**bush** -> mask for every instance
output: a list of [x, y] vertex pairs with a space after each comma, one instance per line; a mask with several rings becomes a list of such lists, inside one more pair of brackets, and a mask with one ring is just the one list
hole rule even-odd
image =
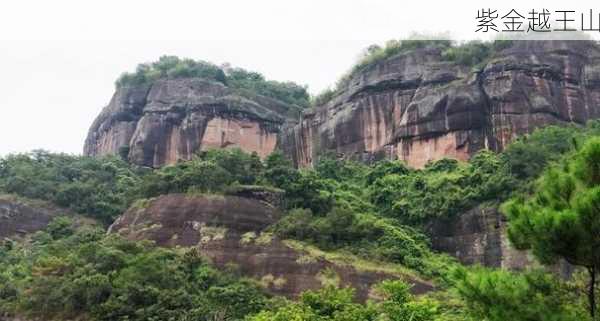
[[341, 289], [328, 286], [318, 291], [308, 291], [303, 293], [297, 302], [286, 302], [269, 310], [265, 310], [249, 319], [249, 321], [285, 321], [289, 320], [306, 321], [374, 321], [379, 320], [402, 321], [429, 321], [438, 320], [437, 304], [432, 301], [417, 299], [408, 293], [409, 286], [400, 281], [387, 281], [380, 285], [378, 290], [384, 298], [381, 302], [372, 302], [365, 304], [354, 303], [354, 292], [348, 288]]
[[297, 106], [302, 108], [306, 108], [310, 106], [310, 97], [306, 86], [301, 86], [293, 82], [281, 82], [269, 80], [266, 80], [263, 75], [255, 72], [250, 72], [240, 68], [235, 68], [227, 70], [227, 81], [229, 86], [233, 88], [244, 89], [260, 95], [280, 100], [289, 104]]
[[419, 225], [424, 223], [433, 218], [447, 218], [473, 207], [479, 203], [490, 200], [504, 199], [508, 197], [515, 184], [506, 164], [498, 155], [488, 151], [482, 151], [477, 154], [467, 163], [460, 163], [450, 160], [441, 160], [431, 163], [422, 170], [408, 170], [401, 165], [393, 162], [383, 163], [375, 166], [368, 177], [371, 200], [380, 210], [383, 215], [397, 219], [408, 224]]
[[[113, 236], [106, 236], [100, 233], [90, 238], [90, 231], [80, 231], [70, 235], [62, 235], [44, 242], [36, 242], [26, 249], [19, 247], [0, 257], [0, 288], [0, 310], [5, 314], [27, 315], [34, 318], [41, 317], [45, 319], [70, 319], [84, 316], [90, 320], [204, 320], [219, 316], [229, 320], [243, 320], [246, 315], [255, 313], [264, 308], [265, 296], [252, 284], [214, 269], [194, 249], [186, 252], [158, 248], [146, 243], [136, 243]], [[46, 233], [53, 233], [51, 228]]]
[[372, 45], [366, 48], [361, 56], [352, 68], [338, 80], [334, 90], [328, 89], [312, 99], [312, 106], [320, 106], [324, 105], [348, 86], [351, 79], [360, 72], [373, 65], [401, 53], [407, 52], [421, 48], [437, 48], [441, 50], [442, 54], [442, 59], [455, 62], [458, 64], [475, 67], [482, 64], [487, 61], [496, 53], [512, 45], [512, 41], [506, 40], [498, 40], [491, 42], [472, 41], [457, 45], [448, 40], [406, 39], [408, 40], [390, 40], [382, 47], [378, 45]]
[[542, 320], [558, 320], [563, 321], [574, 320], [589, 320], [582, 309], [575, 304], [575, 299], [572, 293], [566, 289], [564, 285], [549, 274], [537, 271], [516, 273], [500, 270], [492, 270], [481, 268], [471, 270], [459, 269], [453, 274], [457, 283], [456, 288], [467, 304], [470, 311], [474, 318], [495, 321], [513, 320], [517, 321]]
[[226, 150], [213, 150], [202, 152], [191, 160], [164, 167], [154, 171], [144, 176], [140, 185], [138, 195], [143, 198], [147, 198], [170, 193], [221, 193], [234, 184], [252, 185], [257, 182], [262, 172], [262, 163], [256, 154], [247, 154], [238, 149], [228, 149]]
[[211, 63], [199, 60], [184, 59], [174, 56], [161, 56], [158, 61], [150, 63], [139, 64], [134, 73], [123, 73], [116, 82], [117, 88], [150, 84], [160, 79], [195, 78], [201, 78], [218, 82], [235, 89], [246, 90], [252, 93], [276, 99], [291, 105], [303, 108], [309, 107], [309, 101], [310, 97], [306, 86], [301, 86], [292, 82], [282, 82], [266, 80], [262, 74], [245, 70], [240, 68], [229, 68], [225, 70]]
[[471, 41], [460, 45], [447, 48], [441, 55], [445, 59], [462, 65], [475, 67], [484, 63], [488, 60], [495, 54], [501, 50], [511, 46], [512, 42], [508, 40], [498, 40], [491, 42]]
[[226, 77], [223, 71], [215, 65], [204, 61], [197, 61], [190, 59], [181, 59], [175, 56], [161, 56], [158, 61], [150, 63], [139, 64], [134, 73], [123, 73], [116, 82], [116, 87], [134, 86], [148, 84], [162, 78], [189, 78], [194, 77], [203, 78], [220, 82], [226, 84]]
[[324, 105], [331, 100], [337, 95], [336, 91], [330, 88], [327, 88], [315, 96], [311, 98], [310, 104], [315, 107]]
[[398, 263], [414, 269], [428, 276], [440, 275], [445, 271], [436, 266], [437, 260], [446, 260], [441, 256], [437, 256], [430, 251], [427, 237], [411, 227], [398, 225], [370, 214], [355, 214], [351, 210], [342, 208], [334, 208], [324, 216], [316, 216], [310, 210], [302, 209], [292, 210], [271, 228], [275, 234], [284, 239], [288, 238], [305, 241], [326, 250], [344, 250], [369, 259], [375, 259]]
[[100, 158], [95, 158], [62, 154], [54, 154], [43, 151], [36, 151], [26, 154], [10, 155], [0, 160], [0, 191], [7, 193], [12, 193], [29, 198], [40, 199], [51, 201], [61, 206], [68, 207], [79, 213], [86, 214], [107, 224], [111, 223], [114, 218], [122, 213], [133, 200], [135, 187], [139, 181], [139, 174], [125, 162], [116, 157]]

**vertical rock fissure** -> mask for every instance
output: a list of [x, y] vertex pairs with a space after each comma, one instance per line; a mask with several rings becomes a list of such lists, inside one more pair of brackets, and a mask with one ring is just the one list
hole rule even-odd
[[484, 113], [484, 122], [482, 126], [483, 133], [485, 141], [485, 147], [491, 150], [496, 151], [498, 150], [498, 144], [497, 144], [495, 128], [494, 123], [494, 117], [491, 100], [488, 94], [485, 89], [484, 85], [485, 71], [485, 66], [479, 71], [477, 72], [476, 77], [477, 88], [481, 94], [483, 98], [483, 104], [482, 109]]

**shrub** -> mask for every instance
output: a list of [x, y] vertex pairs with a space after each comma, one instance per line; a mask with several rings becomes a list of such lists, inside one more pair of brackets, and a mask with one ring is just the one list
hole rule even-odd
[[174, 56], [161, 56], [158, 61], [150, 63], [139, 64], [133, 73], [123, 73], [116, 82], [116, 88], [131, 86], [136, 86], [150, 84], [160, 79], [195, 78], [201, 78], [218, 82], [238, 90], [246, 90], [252, 93], [273, 98], [294, 106], [305, 108], [309, 106], [309, 101], [310, 97], [306, 86], [301, 86], [292, 82], [282, 82], [266, 80], [262, 74], [245, 70], [240, 68], [227, 68], [225, 71], [221, 68], [211, 63], [199, 60], [185, 59]]
[[43, 151], [36, 151], [26, 154], [10, 155], [0, 160], [0, 191], [7, 193], [12, 193], [29, 198], [40, 199], [51, 201], [61, 206], [68, 207], [79, 213], [88, 215], [109, 225], [115, 217], [123, 212], [133, 200], [135, 187], [139, 180], [139, 173], [133, 169], [125, 162], [115, 157], [95, 158], [62, 154], [54, 154]]
[[101, 233], [90, 239], [89, 232], [77, 231], [70, 235], [61, 235], [43, 242], [36, 242], [25, 250], [20, 246], [0, 257], [0, 308], [4, 316], [13, 314], [50, 319], [71, 319], [83, 316], [90, 320], [203, 320], [220, 316], [228, 320], [243, 320], [246, 315], [256, 313], [265, 307], [265, 297], [256, 286], [213, 268], [194, 249], [185, 252], [158, 248], [146, 243], [131, 242], [114, 236], [106, 236]]
[[454, 276], [458, 293], [464, 298], [470, 311], [474, 318], [495, 321], [513, 320], [517, 321], [542, 320], [588, 320], [584, 312], [575, 305], [572, 293], [567, 292], [565, 286], [549, 274], [537, 271], [516, 273], [507, 271], [477, 268], [472, 270], [459, 269], [455, 271]]
[[370, 194], [372, 203], [378, 207], [383, 215], [392, 217], [408, 224], [421, 224], [433, 218], [443, 218], [450, 217], [470, 208], [481, 202], [507, 198], [515, 185], [515, 181], [511, 176], [506, 165], [499, 156], [488, 151], [482, 151], [477, 154], [467, 163], [460, 163], [450, 160], [441, 160], [431, 163], [422, 170], [410, 171], [398, 164], [393, 163], [384, 163], [376, 166], [368, 176]]

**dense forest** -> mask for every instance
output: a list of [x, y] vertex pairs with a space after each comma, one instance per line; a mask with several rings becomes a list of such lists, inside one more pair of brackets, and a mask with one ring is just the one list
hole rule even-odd
[[[0, 315], [43, 316], [45, 320], [81, 318], [93, 320], [165, 320], [334, 321], [521, 320], [594, 320], [598, 291], [595, 280], [600, 268], [600, 216], [600, 122], [594, 121], [583, 127], [546, 127], [515, 141], [503, 153], [480, 151], [467, 162], [445, 159], [433, 162], [421, 169], [410, 168], [398, 160], [365, 164], [323, 156], [312, 169], [297, 169], [279, 151], [264, 159], [237, 149], [200, 152], [194, 159], [154, 170], [133, 166], [117, 156], [100, 158], [56, 154], [40, 151], [0, 158], [0, 192], [28, 199], [43, 199], [99, 222], [91, 225], [75, 224], [73, 218], [64, 215], [53, 220], [47, 228], [23, 240], [3, 240], [0, 247]], [[103, 231], [133, 203], [168, 193], [227, 194], [239, 189], [258, 186], [283, 193], [284, 217], [269, 228], [279, 238], [300, 241], [326, 251], [340, 251], [364, 258], [396, 263], [435, 283], [437, 290], [421, 296], [411, 296], [408, 285], [401, 281], [384, 281], [376, 289], [378, 299], [362, 304], [355, 301], [352, 289], [329, 285], [318, 291], [308, 291], [293, 301], [267, 295], [255, 280], [247, 279], [233, 271], [216, 270], [196, 249], [161, 249], [148, 242], [131, 242]], [[486, 201], [500, 204], [509, 221], [509, 238], [515, 247], [530, 251], [540, 264], [520, 273], [494, 269], [463, 266], [451, 257], [432, 250], [425, 226], [434, 219], [456, 216]], [[563, 259], [578, 269], [570, 279], [559, 278], [545, 267]]]

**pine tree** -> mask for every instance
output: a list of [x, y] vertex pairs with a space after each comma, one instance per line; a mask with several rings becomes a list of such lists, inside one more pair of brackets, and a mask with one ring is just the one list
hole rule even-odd
[[573, 265], [585, 268], [589, 274], [588, 298], [590, 315], [594, 318], [596, 314], [596, 300], [595, 296], [596, 278], [600, 270], [600, 137], [589, 139], [581, 149], [564, 161], [548, 169], [537, 183], [534, 194], [528, 199], [514, 199], [506, 203], [503, 209], [509, 218], [508, 236], [515, 246], [520, 249], [530, 249], [542, 264], [551, 264], [562, 258]]

